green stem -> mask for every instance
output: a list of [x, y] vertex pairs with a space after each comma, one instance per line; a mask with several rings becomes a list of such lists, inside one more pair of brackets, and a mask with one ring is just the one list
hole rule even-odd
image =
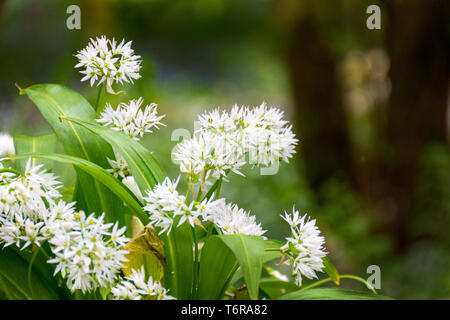
[[219, 197], [221, 188], [221, 186], [223, 178], [223, 176], [221, 176], [219, 180], [217, 188], [216, 187], [215, 197], [216, 201]]
[[196, 197], [195, 198], [197, 202], [199, 202], [203, 199], [201, 198], [202, 196], [201, 188], [199, 185], [199, 189]]
[[280, 251], [280, 248], [267, 248], [263, 251]]
[[[206, 199], [210, 199], [213, 193], [218, 189], [219, 190], [215, 193], [215, 197], [217, 200], [220, 194], [220, 189], [222, 181], [224, 176], [221, 176], [211, 187], [204, 197], [203, 196], [203, 200]], [[224, 172], [227, 174], [228, 174], [229, 170], [229, 169]]]
[[190, 183], [188, 183], [188, 187], [185, 197], [187, 200], [190, 193], [192, 188], [192, 184]]
[[103, 90], [104, 83], [102, 83], [99, 87], [98, 91], [95, 105], [94, 110], [98, 113], [100, 112], [99, 108], [101, 95]]
[[[368, 284], [366, 280], [360, 277], [351, 275], [340, 275], [339, 278], [342, 279], [352, 279], [361, 282], [367, 286], [374, 294], [377, 294], [376, 290], [369, 284]], [[321, 280], [314, 283], [301, 289], [302, 290], [308, 290], [319, 286], [328, 282], [330, 282], [334, 280], [331, 278], [327, 278], [322, 280]]]
[[196, 236], [195, 229], [194, 227], [191, 227], [192, 232], [193, 236], [195, 252], [194, 261], [194, 282], [192, 294], [192, 296], [195, 300], [195, 298], [197, 294], [198, 284], [199, 264], [199, 254], [197, 238]]
[[49, 255], [48, 254], [42, 246], [39, 246], [39, 250], [43, 253], [46, 258], [49, 259]]
[[208, 232], [207, 230], [207, 234], [206, 238], [209, 238], [211, 235], [213, 231], [214, 225], [211, 223], [210, 223], [207, 228]]
[[21, 175], [21, 172], [17, 171], [18, 170], [7, 168], [2, 168], [1, 170], [0, 168], [0, 173], [7, 172], [13, 173], [17, 175]]
[[27, 277], [28, 281], [28, 285], [31, 293], [33, 296], [33, 290], [31, 280], [31, 274], [34, 261], [35, 260], [37, 256], [40, 251], [40, 250], [38, 247], [33, 253], [29, 263]]

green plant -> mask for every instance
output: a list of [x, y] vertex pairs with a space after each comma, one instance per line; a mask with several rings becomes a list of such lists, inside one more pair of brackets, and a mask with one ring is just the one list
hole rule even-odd
[[[282, 218], [291, 226], [292, 235], [284, 242], [267, 239], [262, 228], [250, 214], [220, 197], [221, 186], [232, 173], [241, 174], [239, 170], [246, 163], [271, 169], [276, 168], [280, 160], [288, 161], [295, 151], [297, 140], [280, 110], [262, 105], [254, 109], [234, 107], [229, 113], [217, 110], [199, 117], [200, 129], [176, 147], [174, 157], [186, 179], [188, 185], [185, 196], [177, 191], [179, 179], [171, 180], [151, 152], [138, 141], [143, 134], [162, 124], [154, 103], [141, 109], [142, 99], [120, 104], [115, 110], [109, 104], [103, 112], [99, 103], [104, 87], [100, 85], [95, 105], [91, 106], [85, 98], [71, 89], [55, 84], [40, 84], [19, 90], [30, 98], [53, 129], [54, 134], [40, 137], [14, 136], [15, 156], [11, 151], [0, 161], [0, 245], [0, 288], [9, 299], [219, 299], [227, 298], [318, 299], [381, 299], [371, 287], [373, 293], [361, 293], [338, 289], [321, 289], [315, 287], [330, 281], [340, 285], [340, 279], [349, 278], [368, 284], [359, 277], [339, 274], [326, 255], [323, 238], [314, 222], [294, 210]], [[112, 88], [114, 82], [130, 81], [139, 78], [140, 61], [131, 48], [131, 42], [118, 44], [103, 37], [94, 41], [77, 55], [85, 80], [107, 84], [106, 93], [116, 94]], [[77, 181], [71, 193], [72, 203], [63, 202], [59, 189], [62, 185], [52, 173], [52, 160], [72, 165], [76, 169]], [[267, 278], [262, 276], [267, 264], [277, 259], [292, 266], [295, 283], [272, 270]], [[307, 286], [302, 286], [302, 277], [315, 278], [317, 271], [325, 271], [330, 277]], [[58, 140], [64, 148], [65, 154], [53, 152]], [[245, 283], [245, 287], [235, 288], [242, 278]]]

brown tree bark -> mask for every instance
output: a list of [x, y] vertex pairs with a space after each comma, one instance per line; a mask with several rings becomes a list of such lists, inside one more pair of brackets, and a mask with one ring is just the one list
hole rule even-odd
[[[330, 41], [319, 31], [325, 28], [317, 28], [322, 24], [333, 25], [333, 21], [327, 21], [328, 17], [318, 17], [313, 7], [312, 2], [308, 2], [309, 6], [305, 3], [300, 15], [291, 26], [287, 58], [288, 70], [292, 85], [292, 89], [295, 105], [294, 115], [300, 140], [301, 155], [306, 167], [305, 173], [309, 183], [315, 190], [319, 190], [322, 184], [333, 176], [338, 176], [354, 183], [351, 150], [343, 101], [342, 92], [337, 79], [336, 58], [333, 52]], [[339, 16], [339, 10], [334, 14]]]
[[410, 242], [407, 229], [412, 213], [419, 158], [426, 145], [435, 142], [445, 142], [447, 137], [447, 126], [446, 115], [448, 102], [449, 84], [449, 2], [436, 0], [407, 0], [402, 1], [389, 1], [388, 6], [388, 27], [386, 31], [388, 52], [391, 60], [390, 76], [392, 88], [388, 109], [385, 137], [386, 148], [382, 165], [379, 173], [383, 182], [382, 203], [390, 204], [381, 209], [392, 218], [391, 231], [395, 236], [398, 251], [404, 251]]

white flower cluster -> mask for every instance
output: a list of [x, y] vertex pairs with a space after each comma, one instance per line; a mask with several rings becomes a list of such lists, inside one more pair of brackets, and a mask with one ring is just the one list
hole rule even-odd
[[55, 233], [49, 242], [55, 256], [47, 262], [56, 264], [55, 274], [61, 272], [62, 276], [67, 279], [66, 285], [73, 291], [78, 289], [83, 292], [90, 291], [99, 287], [105, 287], [109, 284], [115, 281], [120, 270], [123, 266], [123, 262], [128, 260], [124, 256], [129, 252], [119, 249], [129, 240], [123, 235], [126, 227], [118, 228], [118, 224], [104, 223], [104, 214], [97, 218], [93, 214], [86, 216], [84, 211], [73, 213], [71, 221], [63, 220], [67, 223], [65, 227], [54, 228]]
[[[31, 160], [28, 160], [25, 170], [25, 174], [21, 175], [11, 172], [6, 172], [0, 173], [0, 243], [3, 242], [7, 246], [14, 244], [18, 247], [23, 249], [33, 244], [40, 246], [41, 241], [48, 239], [43, 233], [44, 221], [48, 213], [47, 204], [51, 207], [55, 205], [55, 199], [62, 197], [58, 190], [61, 185], [57, 180], [57, 177], [42, 170], [42, 165], [31, 168]], [[0, 168], [4, 167], [0, 162]]]
[[5, 157], [14, 156], [15, 154], [15, 150], [14, 143], [13, 139], [11, 135], [7, 133], [0, 133], [0, 157]]
[[167, 290], [162, 286], [160, 282], [153, 280], [151, 276], [149, 278], [146, 282], [145, 277], [145, 272], [143, 266], [139, 271], [133, 270], [130, 276], [123, 279], [114, 287], [111, 290], [111, 294], [114, 300], [174, 300], [175, 298], [167, 294]]
[[47, 240], [54, 256], [47, 261], [56, 264], [55, 274], [61, 272], [62, 276], [67, 279], [67, 287], [73, 291], [80, 289], [84, 292], [114, 282], [125, 258], [126, 251], [120, 249], [128, 240], [123, 234], [126, 227], [119, 229], [116, 222], [111, 232], [112, 223], [104, 224], [103, 215], [97, 219], [92, 215], [87, 217], [83, 211], [76, 212], [74, 208], [75, 203], [68, 204], [59, 199], [61, 195], [58, 190], [61, 185], [56, 176], [43, 170], [41, 165], [31, 168], [31, 158], [27, 163], [24, 175], [11, 170], [0, 173], [0, 241], [4, 246], [15, 245], [23, 250], [32, 245], [39, 246]]
[[230, 112], [216, 110], [199, 116], [198, 120], [201, 125], [192, 138], [181, 142], [174, 151], [173, 158], [180, 163], [180, 171], [184, 173], [190, 183], [205, 183], [210, 179], [217, 179], [221, 176], [225, 176], [228, 170], [239, 174], [239, 170], [245, 163], [246, 154], [249, 158], [248, 163], [260, 166], [269, 166], [280, 160], [287, 162], [295, 152], [297, 141], [290, 125], [283, 118], [283, 112], [274, 107], [268, 108], [264, 102], [259, 107], [251, 108], [234, 106]]
[[148, 191], [147, 195], [144, 199], [146, 203], [144, 209], [149, 213], [150, 223], [156, 227], [162, 228], [160, 233], [167, 232], [169, 234], [177, 216], [181, 216], [180, 217], [177, 227], [187, 221], [193, 228], [196, 221], [200, 218], [204, 221], [211, 221], [225, 234], [236, 234], [255, 235], [259, 236], [265, 233], [260, 224], [256, 223], [255, 218], [236, 206], [231, 204], [226, 204], [225, 199], [220, 199], [216, 200], [210, 199], [206, 199], [201, 202], [195, 201], [187, 203], [185, 196], [179, 194], [176, 189], [178, 184], [179, 177], [175, 182], [167, 178], [161, 183], [156, 185], [152, 191]]
[[307, 215], [300, 216], [298, 211], [294, 207], [292, 215], [285, 212], [285, 216], [281, 216], [289, 225], [292, 233], [291, 237], [286, 238], [287, 242], [281, 249], [283, 253], [287, 254], [291, 260], [293, 273], [296, 278], [296, 284], [301, 287], [302, 279], [302, 275], [310, 279], [317, 278], [315, 271], [321, 271], [324, 267], [322, 258], [326, 256], [326, 252], [323, 246], [325, 241], [323, 236], [320, 236], [320, 231], [315, 224], [317, 221], [308, 219]]
[[116, 43], [115, 38], [112, 41], [103, 36], [92, 40], [87, 47], [79, 51], [75, 56], [80, 61], [74, 68], [82, 68], [81, 72], [84, 76], [81, 81], [90, 80], [91, 86], [98, 81], [98, 85], [104, 82], [106, 82], [108, 92], [113, 93], [112, 86], [114, 82], [118, 83], [129, 82], [133, 83], [133, 80], [141, 77], [139, 73], [141, 65], [140, 56], [135, 55], [134, 51], [131, 47], [132, 41], [126, 43], [123, 39], [121, 43]]
[[192, 139], [185, 140], [176, 146], [172, 158], [180, 164], [180, 171], [186, 175], [188, 182], [194, 184], [200, 182], [202, 185], [206, 183], [211, 184], [211, 181], [220, 178], [220, 176], [226, 176], [228, 170], [241, 175], [243, 174], [238, 170], [245, 164], [243, 155], [234, 143], [234, 142], [222, 136], [219, 136], [209, 131], [205, 131], [194, 135]]
[[181, 216], [178, 226], [187, 220], [194, 227], [194, 221], [198, 216], [198, 212], [192, 209], [192, 204], [188, 207], [186, 203], [186, 197], [178, 193], [176, 189], [179, 181], [179, 177], [175, 182], [171, 180], [167, 177], [163, 182], [154, 186], [153, 190], [147, 192], [147, 196], [143, 198], [147, 205], [144, 208], [149, 214], [151, 224], [162, 229], [160, 233], [166, 232], [170, 233], [175, 217]]
[[166, 116], [165, 115], [159, 116], [157, 114], [157, 105], [154, 103], [145, 106], [144, 111], [140, 108], [143, 102], [143, 98], [142, 97], [136, 100], [131, 100], [127, 103], [120, 103], [116, 109], [113, 109], [109, 103], [106, 108], [101, 114], [100, 117], [97, 121], [105, 126], [110, 126], [113, 130], [122, 131], [127, 135], [137, 141], [147, 132], [152, 132], [151, 128], [156, 127], [158, 130], [158, 125], [165, 125], [159, 121]]
[[211, 221], [221, 230], [223, 234], [240, 234], [247, 235], [262, 236], [266, 231], [261, 228], [261, 225], [256, 222], [256, 218], [234, 204], [226, 204], [225, 199], [220, 199], [208, 204], [208, 209], [206, 212], [208, 216], [207, 219]]

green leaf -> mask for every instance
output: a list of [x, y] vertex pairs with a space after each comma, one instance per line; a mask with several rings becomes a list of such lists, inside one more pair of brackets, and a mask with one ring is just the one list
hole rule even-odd
[[183, 299], [191, 299], [194, 275], [194, 253], [193, 249], [194, 243], [190, 224], [185, 223], [178, 227], [175, 226], [179, 223], [175, 220], [174, 225], [169, 235], [163, 234], [161, 237], [166, 245], [166, 255], [169, 268], [165, 273], [164, 277], [165, 281], [165, 286], [170, 290], [169, 294], [180, 300]]
[[62, 154], [51, 154], [37, 153], [35, 154], [30, 154], [12, 157], [14, 159], [19, 159], [31, 157], [34, 158], [41, 158], [53, 160], [71, 164], [93, 177], [98, 182], [104, 185], [126, 204], [138, 217], [147, 221], [148, 217], [144, 211], [140, 202], [137, 198], [123, 183], [101, 167], [84, 159]]
[[279, 300], [387, 300], [392, 298], [384, 296], [371, 293], [357, 291], [339, 288], [314, 288], [316, 289], [304, 290], [300, 290], [286, 294], [277, 298]]
[[28, 280], [28, 263], [10, 248], [3, 248], [0, 252], [0, 276], [3, 283], [3, 286], [7, 288], [6, 292], [10, 292], [12, 299], [16, 298], [29, 300], [34, 299], [44, 300], [53, 299], [60, 299], [57, 293], [56, 280], [52, 282], [45, 281], [39, 272], [33, 271], [32, 270], [31, 277], [32, 288], [29, 287]]
[[199, 285], [196, 299], [205, 300], [214, 300], [221, 299], [237, 267], [237, 262], [234, 254], [223, 241], [217, 236], [210, 236], [205, 242], [201, 251], [200, 260]]
[[[30, 136], [14, 134], [13, 136], [16, 154], [33, 153], [39, 152], [48, 153], [53, 153], [55, 149], [56, 145], [56, 138], [55, 134], [46, 135], [42, 136]], [[52, 169], [52, 160], [33, 158], [31, 163], [32, 167], [42, 164], [47, 171]], [[18, 160], [16, 164], [19, 171], [24, 172], [27, 161], [27, 159]]]
[[298, 286], [291, 282], [283, 281], [277, 279], [271, 278], [265, 278], [260, 280], [260, 287], [270, 298], [275, 299], [285, 294], [298, 290], [299, 288]]
[[[282, 257], [282, 255], [280, 251], [267, 251], [265, 250], [270, 249], [279, 248], [284, 245], [284, 243], [278, 240], [269, 239], [264, 241], [265, 247], [265, 249], [263, 259], [263, 264], [267, 263], [274, 260]], [[235, 273], [231, 282], [232, 283], [234, 283], [240, 279], [244, 276], [243, 269], [239, 268]]]
[[[23, 293], [20, 288], [16, 288], [16, 286], [5, 278], [0, 275], [0, 290], [3, 295], [7, 298], [5, 299], [14, 300], [32, 300], [27, 295]], [[0, 300], [4, 300], [2, 299], [4, 298], [0, 299]]]
[[325, 256], [323, 259], [324, 269], [325, 273], [326, 272], [336, 285], [340, 285], [340, 277], [338, 272], [336, 268], [332, 263], [329, 258]]
[[[88, 130], [74, 123], [66, 121], [60, 121], [60, 117], [66, 117], [75, 116], [86, 121], [94, 121], [96, 117], [96, 113], [86, 99], [76, 92], [63, 86], [54, 84], [38, 84], [21, 90], [20, 94], [26, 94], [34, 103], [51, 126], [57, 137], [62, 144], [67, 154], [85, 159], [98, 165], [104, 168], [109, 166], [106, 157], [113, 159], [114, 155], [112, 148], [109, 144]], [[98, 215], [105, 211], [105, 220], [112, 222], [118, 221], [124, 226], [123, 215], [124, 206], [121, 201], [102, 184], [84, 172], [76, 168], [77, 176], [80, 183], [76, 186], [83, 188], [75, 194], [78, 196], [83, 195], [85, 201], [77, 201], [77, 207], [90, 213], [94, 212]], [[87, 207], [79, 207], [84, 204]]]
[[159, 182], [162, 182], [166, 175], [160, 165], [153, 156], [150, 151], [143, 146], [138, 142], [129, 137], [122, 132], [116, 131], [93, 122], [73, 117], [65, 117], [66, 122], [74, 123], [84, 127], [104, 139], [113, 146], [114, 150], [120, 154], [126, 161], [140, 189], [143, 194], [147, 191], [152, 189], [155, 184]]
[[238, 262], [241, 269], [242, 269], [251, 299], [258, 299], [259, 283], [263, 264], [264, 250], [266, 246], [264, 239], [256, 236], [236, 235], [220, 235], [220, 237], [224, 242], [233, 252]]

